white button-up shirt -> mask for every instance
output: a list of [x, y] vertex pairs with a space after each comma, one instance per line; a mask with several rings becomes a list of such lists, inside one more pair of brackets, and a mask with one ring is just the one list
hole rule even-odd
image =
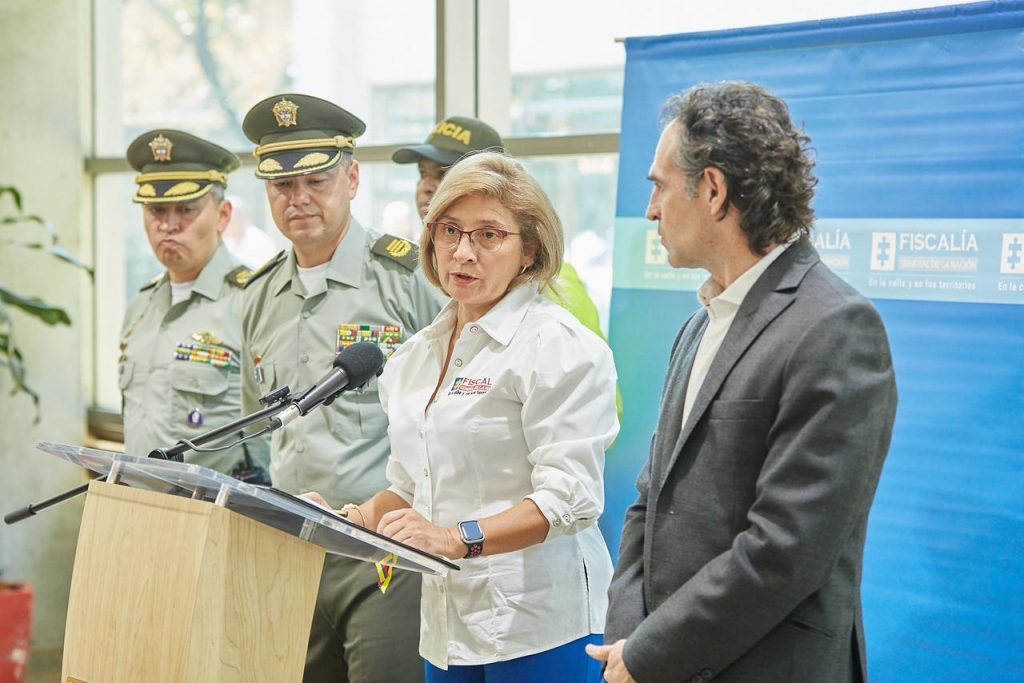
[[724, 289], [710, 278], [703, 284], [698, 292], [698, 299], [709, 315], [710, 321], [699, 344], [689, 378], [684, 403], [681, 428], [685, 427], [698, 393], [746, 295], [765, 271], [788, 248], [789, 242], [777, 246], [736, 279], [728, 288]]
[[535, 285], [524, 285], [507, 294], [484, 317], [463, 326], [435, 400], [428, 406], [442, 369], [456, 318], [456, 303], [451, 301], [432, 323], [402, 345], [389, 360], [380, 382], [380, 397], [390, 421], [391, 455], [386, 469], [392, 490], [438, 527], [498, 514], [530, 498], [550, 522], [546, 541], [523, 550], [459, 561], [461, 568], [445, 577], [423, 576], [420, 654], [436, 666], [485, 664], [533, 654], [603, 630], [612, 564], [596, 523], [604, 505], [603, 454], [618, 432], [615, 401], [616, 374], [610, 348], [566, 311], [539, 294]]

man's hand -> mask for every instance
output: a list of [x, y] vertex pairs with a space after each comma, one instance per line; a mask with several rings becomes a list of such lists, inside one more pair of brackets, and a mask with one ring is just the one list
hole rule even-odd
[[434, 525], [411, 507], [387, 512], [381, 519], [377, 530], [380, 534], [432, 554], [445, 556], [450, 559], [460, 559], [466, 554], [466, 548], [455, 529], [443, 528]]
[[623, 659], [623, 651], [626, 640], [621, 639], [610, 645], [586, 645], [586, 651], [588, 655], [595, 659], [606, 663], [604, 678], [608, 683], [636, 683], [627, 669]]

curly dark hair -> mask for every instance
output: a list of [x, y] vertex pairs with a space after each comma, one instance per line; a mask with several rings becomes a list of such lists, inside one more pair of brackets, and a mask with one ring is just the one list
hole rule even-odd
[[809, 236], [814, 217], [811, 205], [817, 180], [812, 171], [814, 164], [809, 137], [794, 127], [786, 104], [763, 87], [745, 82], [725, 82], [717, 84], [702, 84], [669, 99], [662, 109], [662, 124], [681, 123], [676, 162], [689, 179], [688, 191], [695, 197], [701, 173], [708, 167], [718, 168], [725, 176], [729, 192], [727, 200], [742, 212], [741, 226], [753, 251], [763, 256], [772, 244], [784, 243], [797, 235]]

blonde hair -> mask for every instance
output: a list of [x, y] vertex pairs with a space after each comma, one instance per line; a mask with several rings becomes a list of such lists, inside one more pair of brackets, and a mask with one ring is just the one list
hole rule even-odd
[[[534, 262], [511, 281], [509, 290], [531, 281], [537, 282], [543, 287], [552, 287], [562, 267], [564, 241], [561, 223], [548, 197], [538, 183], [519, 162], [500, 152], [484, 151], [467, 155], [446, 173], [431, 201], [423, 223], [435, 222], [449, 210], [457, 201], [470, 196], [490, 197], [496, 200], [513, 215], [518, 225], [524, 253], [533, 250]], [[420, 239], [421, 255], [420, 262], [427, 280], [441, 289], [436, 265], [436, 256], [429, 230], [425, 226]]]

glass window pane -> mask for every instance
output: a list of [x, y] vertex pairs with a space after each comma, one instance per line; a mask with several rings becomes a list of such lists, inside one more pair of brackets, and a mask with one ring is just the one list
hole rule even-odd
[[119, 156], [137, 134], [156, 127], [176, 127], [211, 139], [233, 149], [249, 149], [240, 124], [249, 108], [263, 97], [292, 90], [319, 96], [338, 103], [367, 122], [363, 144], [415, 139], [434, 121], [435, 39], [435, 11], [433, 3], [414, 0], [335, 2], [328, 0], [280, 0], [274, 3], [237, 0], [122, 0], [119, 13], [99, 15], [97, 34], [97, 78], [98, 82], [97, 156]]
[[360, 187], [352, 206], [353, 215], [365, 226], [382, 233], [386, 233], [406, 238], [418, 244], [422, 228], [415, 204], [415, 190], [418, 177], [416, 164], [397, 164], [390, 162], [360, 163]]
[[574, 134], [614, 131], [619, 129], [625, 49], [615, 38], [697, 32], [877, 13], [958, 3], [958, 0], [793, 0], [783, 3], [758, 2], [706, 3], [668, 3], [663, 0], [634, 0], [616, 3], [595, 3], [591, 0], [514, 0], [509, 2], [509, 73], [511, 84], [508, 129], [499, 132], [520, 136], [539, 134]]
[[520, 159], [549, 196], [563, 224], [566, 260], [576, 268], [599, 312], [602, 326], [607, 334], [612, 279], [611, 266], [615, 209], [615, 193], [618, 157], [611, 154], [594, 154], [582, 156], [535, 157]]

